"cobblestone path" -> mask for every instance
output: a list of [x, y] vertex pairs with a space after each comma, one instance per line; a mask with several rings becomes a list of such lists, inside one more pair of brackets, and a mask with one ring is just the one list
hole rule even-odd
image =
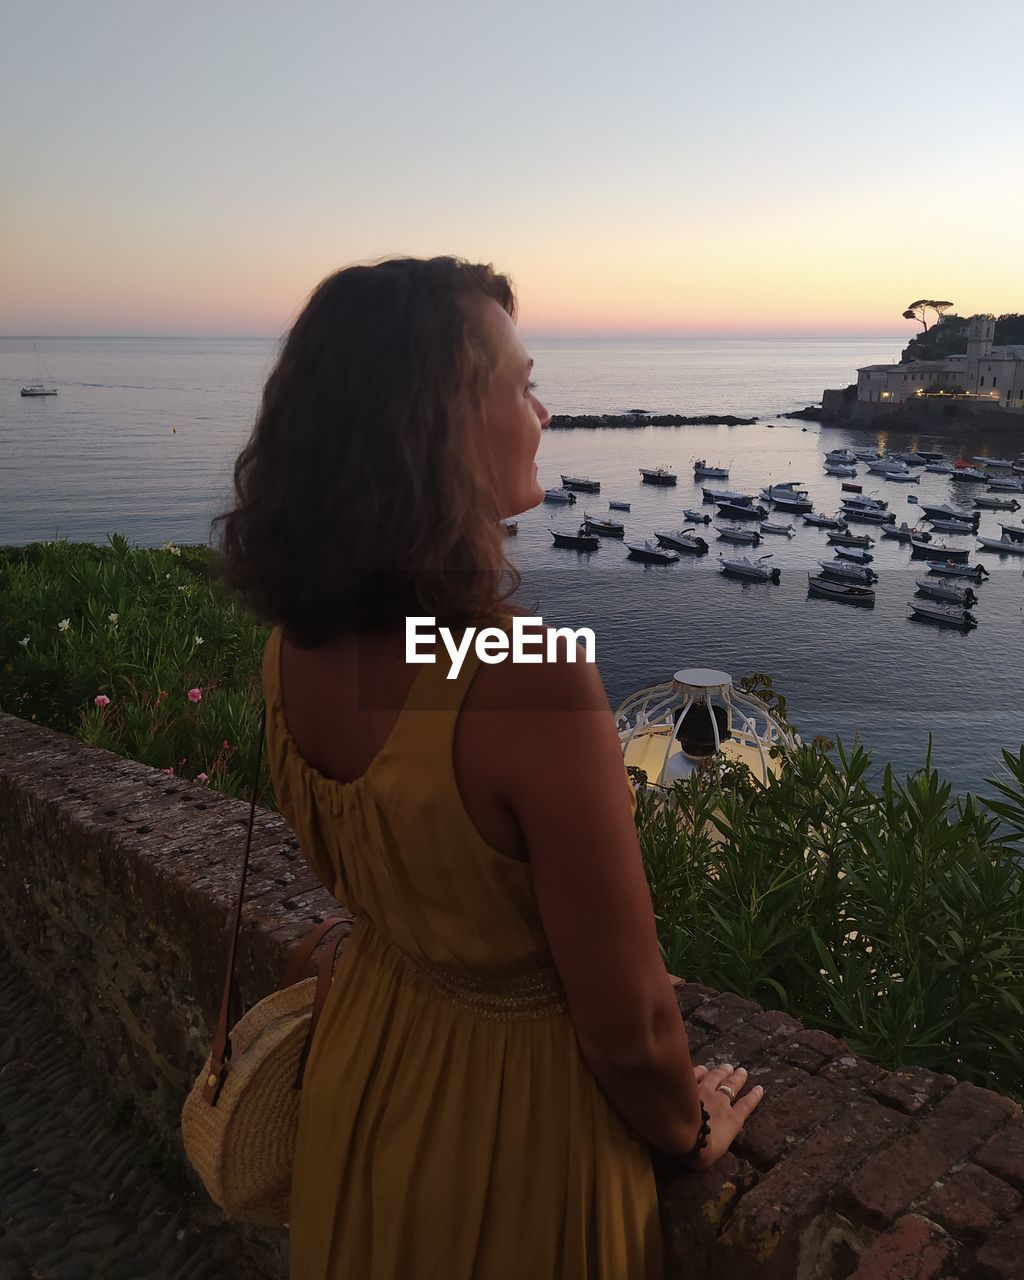
[[0, 949], [0, 1280], [242, 1280], [222, 1218], [215, 1206], [188, 1187], [175, 1187], [144, 1166], [140, 1135], [114, 1123], [106, 1096], [86, 1075], [71, 1039], [52, 1025], [47, 1012], [6, 955]]

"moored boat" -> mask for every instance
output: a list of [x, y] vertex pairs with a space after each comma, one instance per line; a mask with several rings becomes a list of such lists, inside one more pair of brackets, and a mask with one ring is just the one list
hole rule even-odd
[[720, 539], [738, 544], [755, 546], [760, 544], [761, 539], [759, 532], [751, 528], [732, 526], [715, 525], [715, 529]]
[[588, 532], [585, 525], [581, 524], [576, 533], [571, 533], [550, 529], [555, 546], [583, 551], [592, 551], [597, 549], [600, 541], [597, 536]]
[[979, 550], [997, 551], [1001, 553], [1017, 554], [1024, 555], [1024, 541], [1014, 539], [1003, 533], [999, 539], [994, 538], [978, 536]]
[[705, 459], [699, 459], [694, 464], [694, 478], [728, 478], [730, 469], [709, 464]]
[[791, 537], [795, 535], [795, 530], [793, 525], [782, 522], [762, 521], [759, 526], [761, 532], [765, 534], [779, 534]]
[[771, 552], [754, 560], [744, 556], [732, 558], [719, 557], [722, 574], [758, 581], [779, 583], [781, 576], [781, 571], [767, 563], [771, 557]]
[[511, 520], [513, 521], [503, 521], [502, 524], [504, 532], [506, 536], [514, 536], [518, 534], [518, 521]]
[[803, 513], [813, 510], [813, 503], [805, 491], [795, 490], [791, 493], [787, 494], [776, 492], [772, 499], [773, 504], [776, 510], [796, 513]]
[[937, 578], [933, 580], [925, 578], [916, 580], [916, 586], [919, 593], [932, 598], [954, 603], [966, 608], [971, 606], [977, 602], [977, 597], [970, 587], [959, 587], [950, 582]]
[[920, 473], [913, 473], [909, 471], [902, 471], [890, 470], [884, 474], [883, 479], [888, 482], [905, 483], [919, 483], [921, 478]]
[[957, 548], [948, 543], [935, 541], [926, 541], [918, 535], [911, 538], [912, 556], [949, 562], [966, 562], [970, 553], [970, 548]]
[[826, 461], [824, 468], [827, 474], [837, 477], [851, 478], [857, 475], [857, 465]]
[[971, 460], [985, 467], [1000, 469], [1011, 469], [1014, 465], [1013, 460], [1002, 458], [994, 458], [983, 455], [975, 455]]
[[968, 520], [945, 519], [931, 518], [929, 522], [935, 531], [959, 536], [970, 535], [976, 531], [976, 525]]
[[862, 548], [867, 549], [874, 545], [874, 540], [868, 534], [855, 535], [845, 531], [830, 531], [827, 540], [830, 545]]
[[762, 506], [747, 505], [740, 503], [726, 502], [720, 501], [716, 504], [718, 508], [718, 515], [734, 519], [740, 519], [761, 520], [768, 515], [767, 509]]
[[846, 530], [847, 525], [844, 516], [840, 514], [832, 515], [807, 513], [803, 515], [804, 525], [840, 531]]
[[677, 482], [677, 475], [664, 467], [652, 468], [639, 468], [643, 483], [660, 486], [675, 486]]
[[808, 572], [808, 593], [828, 598], [843, 600], [852, 603], [873, 604], [875, 600], [875, 591], [871, 585], [851, 582], [842, 582], [823, 575], [816, 576]]
[[908, 601], [908, 606], [912, 611], [911, 616], [920, 619], [968, 628], [976, 626], [978, 621], [968, 609], [938, 601], [922, 600], [920, 601]]
[[659, 564], [669, 564], [676, 563], [680, 558], [679, 553], [667, 548], [657, 546], [646, 538], [642, 544], [626, 544], [628, 548], [628, 558]]
[[872, 524], [880, 526], [895, 522], [896, 518], [895, 513], [874, 508], [847, 508], [845, 512], [846, 518], [849, 522], [859, 522]]
[[868, 566], [852, 564], [841, 559], [836, 559], [831, 561], [823, 561], [818, 562], [825, 576], [834, 579], [870, 584], [877, 580], [878, 575]]
[[610, 500], [608, 505], [610, 509], [623, 510], [627, 512], [631, 510], [631, 506], [630, 502], [617, 500]]
[[976, 525], [981, 516], [976, 512], [969, 512], [945, 503], [937, 505], [933, 504], [921, 503], [919, 507], [928, 519], [937, 518], [971, 521]]
[[555, 487], [544, 490], [544, 501], [553, 503], [568, 504], [574, 504], [577, 500], [575, 493], [560, 487]]
[[908, 543], [916, 537], [924, 541], [931, 541], [931, 535], [915, 526], [911, 527], [904, 520], [898, 528], [894, 525], [883, 528], [880, 535], [884, 538], [896, 540], [902, 543]]
[[624, 536], [624, 525], [617, 521], [592, 516], [584, 511], [584, 522], [588, 532], [606, 537], [620, 538]]
[[930, 564], [927, 572], [931, 575], [958, 578], [965, 578], [981, 584], [985, 578], [990, 576], [988, 571], [982, 564], [970, 565], [948, 561]]
[[698, 555], [705, 554], [709, 549], [709, 545], [705, 539], [697, 535], [694, 529], [686, 528], [681, 530], [672, 532], [665, 532], [655, 531], [655, 535], [660, 545], [668, 547], [673, 550]]
[[730, 502], [741, 505], [752, 505], [754, 501], [753, 495], [727, 489], [720, 489], [712, 487], [702, 487], [703, 502], [707, 503]]
[[1024, 479], [1017, 477], [992, 477], [986, 490], [989, 492], [1000, 492], [1019, 493], [1024, 492]]
[[711, 520], [711, 516], [707, 513], [691, 509], [684, 509], [683, 514], [685, 519], [690, 522], [708, 524]]
[[955, 469], [951, 463], [944, 461], [929, 462], [924, 465], [924, 471], [935, 474], [952, 474]]
[[600, 491], [600, 482], [589, 477], [581, 477], [562, 475], [561, 478], [563, 488], [588, 492], [596, 493]]
[[987, 474], [979, 469], [967, 466], [958, 466], [954, 470], [950, 477], [951, 481], [958, 482], [984, 481], [988, 479]]
[[864, 549], [852, 547], [840, 547], [835, 548], [835, 554], [840, 558], [859, 564], [866, 564], [872, 562], [874, 558], [870, 552]]
[[846, 465], [856, 464], [858, 460], [857, 454], [847, 448], [841, 449], [833, 449], [826, 452], [824, 456], [827, 463]]
[[988, 510], [1004, 510], [1017, 511], [1021, 504], [1014, 497], [1000, 497], [993, 495], [980, 495], [974, 498], [974, 504], [976, 508]]

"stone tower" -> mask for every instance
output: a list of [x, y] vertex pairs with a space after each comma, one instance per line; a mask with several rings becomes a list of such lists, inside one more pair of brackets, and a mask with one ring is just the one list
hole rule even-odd
[[994, 337], [995, 323], [995, 317], [990, 314], [979, 314], [971, 317], [969, 321], [967, 349], [968, 358], [982, 359], [991, 355]]

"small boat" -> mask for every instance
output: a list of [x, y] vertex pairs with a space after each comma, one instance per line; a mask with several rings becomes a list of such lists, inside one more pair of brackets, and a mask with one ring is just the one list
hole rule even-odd
[[851, 451], [857, 460], [867, 462], [878, 460], [881, 456], [877, 450], [869, 446], [854, 447]]
[[728, 478], [729, 474], [729, 469], [708, 464], [704, 459], [694, 462], [694, 478]]
[[518, 534], [518, 521], [504, 521], [502, 524], [506, 536], [514, 536]]
[[929, 521], [934, 531], [961, 536], [976, 533], [976, 524], [968, 520], [940, 519], [932, 517]]
[[718, 515], [734, 519], [753, 519], [760, 520], [767, 516], [768, 512], [765, 507], [721, 501], [717, 503], [718, 509]]
[[884, 474], [884, 480], [889, 482], [906, 483], [919, 483], [921, 478], [919, 473], [915, 474], [908, 471], [906, 472], [891, 470]]
[[847, 527], [845, 516], [839, 514], [832, 516], [821, 514], [803, 514], [803, 520], [805, 525], [824, 528], [833, 530], [844, 531]]
[[888, 501], [871, 495], [860, 494], [840, 499], [843, 507], [847, 509], [862, 509], [884, 511], [888, 509]]
[[772, 499], [774, 506], [777, 510], [799, 513], [813, 511], [813, 504], [806, 492], [794, 491], [788, 495], [783, 495], [777, 492]]
[[932, 541], [927, 542], [919, 536], [911, 537], [912, 556], [938, 560], [946, 562], [966, 562], [970, 553], [970, 548], [957, 548], [947, 543]]
[[590, 516], [588, 513], [584, 512], [584, 522], [588, 532], [601, 536], [619, 538], [624, 537], [624, 527], [622, 523], [613, 520]]
[[994, 496], [980, 495], [974, 498], [974, 506], [980, 509], [1017, 511], [1021, 504], [1014, 498], [1003, 498]]
[[890, 472], [895, 471], [907, 472], [909, 469], [906, 463], [887, 456], [868, 463], [868, 470], [873, 473], [882, 475], [886, 475]]
[[784, 498], [797, 495], [808, 496], [807, 491], [799, 488], [799, 482], [790, 481], [773, 483], [763, 487], [760, 491], [759, 497], [765, 501], [772, 501], [779, 497]]
[[862, 493], [862, 486], [859, 484], [855, 484], [844, 482], [841, 486], [842, 492], [855, 493], [857, 494]]
[[752, 505], [754, 500], [753, 496], [742, 492], [725, 489], [717, 489], [710, 487], [702, 487], [703, 501], [707, 503], [730, 502], [744, 506]]
[[720, 539], [739, 544], [755, 546], [760, 544], [761, 539], [760, 535], [755, 529], [732, 526], [722, 526], [716, 525], [715, 529]]
[[1004, 534], [1009, 537], [1012, 541], [1019, 541], [1024, 542], [1024, 526], [1002, 523], [1000, 523], [1000, 527]]
[[952, 474], [955, 469], [952, 464], [947, 461], [927, 462], [924, 467], [924, 471], [936, 474]]
[[992, 477], [986, 490], [989, 492], [1000, 492], [1019, 493], [1024, 492], [1024, 479], [1017, 477]]
[[825, 463], [825, 470], [827, 474], [837, 477], [852, 477], [857, 475], [857, 469], [855, 465], [850, 465], [838, 463]]
[[630, 502], [624, 501], [610, 500], [608, 505], [610, 509], [623, 510], [627, 512], [631, 510], [631, 506]]
[[972, 627], [977, 625], [977, 619], [967, 609], [952, 605], [948, 605], [938, 601], [908, 601], [908, 606], [912, 612], [911, 616], [924, 620], [965, 627]]
[[989, 550], [998, 552], [1024, 555], [1024, 541], [1014, 539], [1003, 533], [1000, 538], [978, 537], [979, 549]]
[[626, 544], [628, 548], [628, 558], [661, 564], [669, 564], [676, 563], [680, 558], [679, 553], [652, 543], [650, 539], [645, 539], [642, 544]]
[[951, 481], [959, 482], [980, 481], [986, 481], [988, 477], [986, 473], [976, 468], [965, 466], [961, 466], [954, 469], [950, 477]]
[[771, 559], [771, 552], [752, 561], [749, 557], [744, 556], [730, 559], [720, 556], [721, 573], [728, 575], [751, 580], [779, 583], [781, 576], [781, 570], [766, 563]]
[[581, 524], [577, 532], [573, 534], [550, 529], [555, 546], [583, 551], [592, 551], [597, 549], [600, 541], [597, 536], [588, 532], [586, 526]]
[[941, 579], [930, 580], [925, 578], [916, 580], [916, 586], [919, 593], [929, 597], [946, 601], [968, 608], [977, 602], [977, 597], [970, 587], [958, 587]]
[[562, 475], [561, 478], [563, 488], [595, 493], [600, 491], [600, 482], [589, 477], [581, 477]]
[[791, 537], [795, 535], [795, 530], [792, 524], [778, 522], [762, 521], [759, 526], [760, 530], [763, 534], [779, 534]]
[[699, 555], [707, 553], [709, 549], [709, 545], [705, 539], [697, 535], [694, 529], [690, 528], [672, 532], [663, 532], [655, 531], [655, 536], [660, 544], [674, 550]]
[[990, 576], [988, 570], [981, 564], [970, 566], [965, 564], [948, 561], [929, 565], [928, 574], [958, 578], [965, 578], [981, 584], [985, 578]]
[[544, 490], [544, 501], [553, 503], [572, 504], [577, 501], [575, 493], [560, 487], [555, 487]]
[[1007, 469], [1012, 468], [1014, 464], [1013, 460], [1002, 458], [993, 458], [982, 455], [976, 455], [971, 459], [982, 466], [986, 466], [990, 468]]
[[848, 448], [842, 449], [835, 449], [827, 451], [824, 456], [827, 463], [843, 465], [850, 465], [855, 464], [858, 460], [857, 455]]
[[865, 549], [844, 547], [836, 547], [835, 554], [840, 558], [859, 564], [866, 564], [873, 561], [873, 555]]
[[822, 561], [818, 562], [825, 576], [842, 581], [851, 581], [861, 583], [870, 584], [877, 581], [877, 574], [867, 566], [853, 564], [840, 559], [829, 561]]
[[888, 539], [893, 539], [903, 543], [911, 542], [915, 537], [923, 541], [930, 541], [932, 536], [916, 527], [911, 527], [904, 520], [897, 529], [895, 525], [882, 529], [881, 536]]
[[923, 455], [915, 451], [903, 451], [893, 453], [888, 456], [892, 459], [905, 463], [910, 466], [922, 466], [928, 461]]
[[684, 509], [683, 515], [686, 520], [695, 523], [709, 524], [711, 520], [711, 516], [704, 512], [688, 509]]
[[879, 526], [895, 522], [895, 513], [883, 510], [862, 508], [848, 508], [845, 513], [846, 519], [850, 522], [860, 522], [874, 524]]
[[808, 572], [808, 590], [810, 594], [862, 604], [873, 604], [875, 600], [875, 592], [872, 586], [865, 584], [839, 581], [822, 575], [815, 576]]
[[926, 464], [936, 463], [942, 461], [945, 457], [944, 452], [932, 450], [918, 449], [917, 454], [926, 461]]
[[20, 393], [22, 397], [38, 398], [42, 397], [55, 396], [59, 393], [55, 386], [47, 386], [44, 380], [41, 366], [38, 355], [37, 345], [33, 343], [34, 354], [40, 379], [36, 382], [22, 387]]
[[965, 511], [961, 508], [957, 508], [948, 504], [934, 505], [921, 503], [921, 510], [929, 520], [935, 518], [967, 521], [971, 521], [976, 525], [980, 518], [979, 514]]
[[[862, 548], [866, 550], [874, 545], [874, 540], [868, 534], [855, 535], [845, 531], [833, 531], [828, 534], [827, 540], [830, 545]], [[885, 530], [882, 535], [885, 536]]]
[[675, 486], [677, 482], [677, 475], [665, 468], [659, 467], [654, 469], [644, 468], [639, 468], [643, 483], [660, 486]]

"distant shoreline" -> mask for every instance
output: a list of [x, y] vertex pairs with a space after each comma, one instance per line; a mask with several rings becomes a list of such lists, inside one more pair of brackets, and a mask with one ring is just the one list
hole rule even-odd
[[573, 429], [628, 428], [632, 429], [653, 426], [728, 425], [752, 425], [760, 420], [756, 417], [745, 418], [732, 415], [707, 414], [688, 417], [676, 414], [651, 414], [639, 409], [622, 414], [553, 415], [549, 425], [551, 429]]

